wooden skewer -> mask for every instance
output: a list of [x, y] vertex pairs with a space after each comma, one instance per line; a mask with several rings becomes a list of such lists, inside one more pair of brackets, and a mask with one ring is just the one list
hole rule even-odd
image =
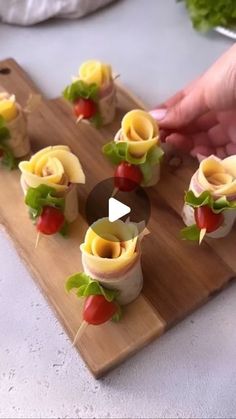
[[35, 249], [37, 249], [41, 236], [40, 232], [38, 231], [36, 238], [35, 247]]
[[117, 193], [119, 190], [117, 187], [115, 187], [112, 192], [111, 197], [114, 197]]
[[199, 239], [199, 243], [200, 245], [205, 236], [206, 232], [206, 228], [202, 228], [204, 229], [201, 229]]
[[84, 118], [83, 114], [82, 116], [81, 114], [76, 120], [76, 124], [79, 124]]
[[114, 74], [113, 81], [117, 80], [120, 76], [120, 74], [116, 74], [115, 76]]
[[72, 346], [75, 346], [80, 337], [85, 330], [89, 324], [90, 323], [87, 323], [84, 319], [80, 326], [74, 338]]

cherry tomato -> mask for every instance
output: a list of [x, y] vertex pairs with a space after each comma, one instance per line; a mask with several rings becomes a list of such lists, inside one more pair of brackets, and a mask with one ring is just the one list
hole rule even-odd
[[139, 167], [137, 165], [133, 165], [126, 162], [121, 162], [117, 167], [114, 174], [114, 178], [115, 187], [122, 191], [131, 191], [135, 189], [142, 181], [143, 176], [141, 171]]
[[103, 295], [92, 295], [88, 297], [87, 297], [84, 304], [83, 313], [83, 318], [86, 322], [90, 324], [97, 325], [104, 323], [111, 319], [115, 313], [116, 313], [118, 308], [115, 302], [111, 302], [107, 301]]
[[209, 206], [204, 206], [196, 208], [195, 209], [194, 214], [197, 226], [198, 226], [200, 230], [205, 228], [207, 232], [208, 233], [212, 232], [218, 229], [223, 222], [224, 218], [222, 213], [217, 214], [213, 212]]
[[43, 209], [42, 213], [39, 217], [37, 223], [37, 230], [42, 233], [47, 235], [51, 235], [56, 233], [59, 232], [63, 225], [65, 220], [64, 215], [59, 209], [53, 207], [47, 206], [46, 205]]
[[77, 117], [84, 116], [82, 117], [86, 119], [91, 118], [95, 114], [97, 110], [95, 102], [89, 99], [85, 99], [81, 98], [74, 103], [74, 112]]

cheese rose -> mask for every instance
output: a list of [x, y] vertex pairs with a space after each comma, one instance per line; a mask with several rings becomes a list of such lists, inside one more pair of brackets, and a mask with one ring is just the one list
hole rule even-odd
[[112, 71], [111, 66], [100, 62], [95, 60], [90, 60], [85, 62], [80, 66], [79, 71], [79, 79], [83, 81], [88, 84], [96, 83], [100, 88], [101, 86], [109, 84], [112, 80]]
[[139, 294], [142, 288], [143, 281], [140, 260], [140, 252], [138, 240], [138, 230], [135, 223], [124, 223], [121, 219], [111, 223], [107, 218], [102, 218], [93, 224], [88, 230], [85, 236], [85, 241], [80, 247], [82, 254], [82, 261], [85, 272], [93, 278], [98, 280], [101, 284], [108, 288], [116, 289], [120, 292], [118, 300], [121, 304], [126, 304], [134, 300]]
[[23, 161], [19, 164], [19, 168], [22, 173], [22, 181], [29, 187], [37, 187], [42, 184], [45, 184], [55, 189], [56, 191], [61, 192], [65, 191], [70, 183], [85, 183], [85, 176], [78, 158], [71, 152], [68, 146], [63, 146], [59, 145], [57, 146], [50, 146], [41, 150], [31, 157], [30, 161]]
[[152, 147], [159, 144], [159, 130], [158, 126], [156, 122], [148, 112], [141, 110], [132, 110], [126, 114], [122, 120], [121, 127], [116, 136], [115, 141], [127, 142], [129, 152], [133, 155], [139, 157], [143, 155], [149, 151]]
[[36, 188], [43, 184], [53, 188], [56, 192], [58, 197], [65, 197], [65, 208], [64, 213], [66, 221], [72, 222], [78, 217], [78, 195], [77, 184], [81, 183], [85, 183], [85, 176], [78, 158], [71, 152], [68, 146], [59, 145], [57, 146], [50, 146], [41, 150], [31, 157], [30, 161], [23, 161], [19, 164], [19, 168], [22, 174], [21, 177], [21, 185], [24, 192], [26, 194], [29, 187]]
[[10, 95], [6, 92], [0, 92], [0, 114], [4, 119], [7, 127], [10, 133], [10, 137], [7, 141], [7, 145], [15, 158], [20, 158], [26, 156], [30, 151], [30, 144], [28, 135], [27, 130], [27, 120], [26, 115], [24, 111], [21, 106], [17, 103], [14, 95]]
[[232, 156], [225, 158], [227, 159], [221, 160], [214, 156], [210, 156], [201, 162], [198, 170], [192, 178], [189, 189], [192, 189], [198, 196], [204, 191], [208, 191], [215, 197], [226, 196], [228, 200], [236, 199], [236, 156]]

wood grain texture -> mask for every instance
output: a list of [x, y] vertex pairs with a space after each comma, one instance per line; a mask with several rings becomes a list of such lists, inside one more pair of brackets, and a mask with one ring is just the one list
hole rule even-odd
[[[235, 276], [236, 264], [233, 247], [236, 237], [236, 229], [226, 238], [218, 240], [209, 240], [200, 247], [180, 240], [179, 231], [182, 227], [181, 212], [183, 201], [183, 193], [195, 168], [194, 162], [187, 158], [183, 165], [174, 171], [167, 164], [163, 167], [161, 181], [157, 186], [148, 190], [152, 205], [152, 214], [148, 227], [151, 233], [143, 242], [142, 264], [144, 275], [144, 287], [142, 295], [125, 309], [124, 317], [119, 324], [108, 323], [99, 327], [89, 326], [79, 340], [77, 348], [95, 377], [99, 377], [151, 341], [203, 303], [220, 290]], [[101, 146], [114, 136], [119, 127], [123, 114], [130, 109], [143, 106], [141, 102], [130, 96], [126, 89], [119, 87], [117, 118], [113, 124], [98, 131], [84, 123], [75, 126], [69, 105], [61, 99], [43, 101], [38, 110], [29, 117], [29, 133], [34, 151], [51, 144], [68, 144], [79, 157], [86, 175], [86, 184], [79, 188], [81, 216], [74, 224], [69, 240], [60, 237], [42, 238], [37, 249], [34, 249], [36, 234], [35, 229], [29, 220], [19, 183], [19, 171], [9, 172], [1, 169], [0, 184], [0, 222], [11, 237], [18, 251], [72, 340], [81, 322], [82, 301], [72, 294], [68, 295], [64, 290], [65, 278], [71, 274], [82, 269], [79, 248], [87, 228], [84, 212], [85, 203], [89, 192], [100, 181], [112, 176], [113, 169], [101, 154]], [[12, 71], [4, 76], [0, 71], [0, 86], [17, 95], [17, 100], [24, 105], [30, 92], [39, 92], [26, 74], [13, 59], [0, 62], [0, 68], [8, 68]]]

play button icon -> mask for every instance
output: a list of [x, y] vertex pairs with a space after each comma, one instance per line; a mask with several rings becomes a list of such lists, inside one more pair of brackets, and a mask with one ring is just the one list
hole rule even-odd
[[127, 192], [118, 190], [114, 190], [114, 178], [109, 178], [97, 183], [89, 193], [86, 200], [85, 209], [85, 214], [88, 225], [91, 226], [96, 234], [100, 235], [99, 228], [96, 227], [96, 221], [102, 218], [107, 217], [111, 223], [120, 220], [124, 222], [128, 221], [139, 224], [139, 233], [147, 227], [151, 212], [151, 206], [147, 191], [138, 185], [135, 190]]
[[109, 198], [109, 202], [108, 217], [110, 222], [113, 222], [117, 220], [130, 213], [131, 212], [131, 208], [114, 198]]

